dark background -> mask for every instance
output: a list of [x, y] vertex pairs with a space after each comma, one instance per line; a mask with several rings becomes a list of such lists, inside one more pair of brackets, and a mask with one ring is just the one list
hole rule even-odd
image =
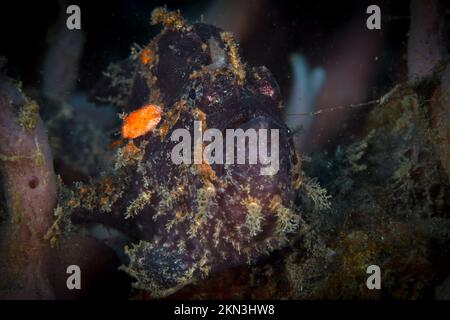
[[[255, 65], [266, 65], [275, 75], [280, 84], [284, 97], [289, 89], [291, 67], [288, 58], [293, 51], [302, 51], [313, 64], [323, 64], [327, 58], [325, 52], [333, 47], [337, 40], [335, 36], [337, 30], [355, 16], [361, 15], [361, 28], [365, 28], [366, 9], [369, 4], [379, 4], [382, 10], [383, 22], [383, 32], [387, 32], [387, 43], [382, 63], [383, 69], [388, 70], [395, 62], [396, 56], [388, 53], [401, 54], [405, 50], [409, 20], [409, 1], [323, 1], [264, 1], [263, 13], [248, 19], [256, 19], [257, 26], [252, 30], [249, 37], [241, 42], [241, 52], [248, 63]], [[82, 28], [86, 36], [86, 41], [81, 66], [79, 89], [89, 89], [108, 64], [128, 56], [133, 43], [144, 45], [159, 31], [159, 27], [150, 26], [150, 15], [153, 8], [164, 4], [170, 9], [180, 9], [183, 15], [190, 20], [199, 19], [201, 14], [211, 5], [211, 1], [128, 1], [71, 1], [66, 4], [79, 4], [81, 9]], [[2, 1], [0, 5], [0, 54], [8, 58], [8, 71], [28, 85], [40, 86], [42, 61], [48, 45], [48, 32], [57, 20], [59, 7], [57, 0], [37, 1]], [[391, 73], [388, 77], [381, 69], [379, 73], [381, 87], [389, 87], [397, 75]]]

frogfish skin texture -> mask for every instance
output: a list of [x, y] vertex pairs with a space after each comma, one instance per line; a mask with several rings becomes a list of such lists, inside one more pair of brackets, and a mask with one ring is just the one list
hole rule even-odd
[[[125, 250], [129, 257], [129, 264], [123, 268], [136, 280], [135, 287], [149, 291], [153, 297], [167, 296], [183, 286], [224, 268], [252, 262], [287, 243], [290, 234], [296, 231], [300, 222], [299, 214], [294, 211], [295, 180], [299, 178], [300, 164], [295, 154], [290, 133], [280, 117], [281, 98], [276, 81], [266, 67], [250, 67], [243, 63], [232, 35], [213, 26], [201, 23], [188, 24], [177, 12], [169, 12], [157, 8], [152, 15], [152, 23], [164, 25], [162, 31], [141, 50], [135, 51], [127, 61], [112, 66], [92, 91], [92, 98], [99, 102], [113, 102], [128, 114], [141, 107], [150, 104], [159, 106], [163, 112], [156, 128], [133, 139], [124, 139], [103, 179], [93, 184], [78, 184], [63, 196], [65, 211], [71, 211], [73, 222], [89, 219], [92, 214], [86, 211], [104, 212], [103, 222], [114, 226], [129, 237], [131, 243]], [[194, 121], [201, 122], [203, 129], [216, 128], [224, 134], [225, 129], [279, 129], [279, 171], [272, 175], [260, 175], [261, 164], [201, 164], [174, 164], [171, 160], [171, 151], [178, 142], [170, 140], [172, 132], [178, 128], [185, 128], [194, 136]]]

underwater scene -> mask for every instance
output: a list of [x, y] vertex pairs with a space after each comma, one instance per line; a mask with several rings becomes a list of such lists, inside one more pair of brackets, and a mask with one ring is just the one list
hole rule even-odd
[[219, 300], [395, 300], [450, 299], [450, 115], [449, 2], [441, 0], [381, 1], [276, 1], [268, 0], [132, 1], [18, 1], [0, 2], [0, 299], [28, 299]]

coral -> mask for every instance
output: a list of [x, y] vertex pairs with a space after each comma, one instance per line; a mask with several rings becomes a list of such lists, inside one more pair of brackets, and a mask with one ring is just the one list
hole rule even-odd
[[[293, 81], [289, 101], [284, 113], [284, 118], [288, 127], [295, 131], [302, 130], [303, 137], [307, 138], [307, 133], [311, 130], [311, 126], [314, 119], [310, 116], [304, 116], [314, 112], [318, 95], [324, 83], [326, 76], [325, 70], [319, 66], [311, 70], [303, 56], [295, 53], [291, 58], [291, 62], [293, 71]], [[300, 140], [298, 143], [303, 144]]]
[[[332, 211], [337, 213], [327, 216], [327, 221], [319, 217], [306, 215], [305, 219], [320, 219], [311, 225], [317, 226], [332, 250], [337, 253], [326, 281], [317, 287], [314, 296], [329, 298], [360, 298], [369, 299], [386, 297], [400, 299], [433, 297], [433, 288], [443, 281], [448, 273], [439, 252], [448, 248], [450, 231], [449, 203], [450, 185], [441, 162], [440, 149], [441, 141], [433, 123], [432, 102], [430, 98], [436, 91], [436, 85], [440, 82], [424, 79], [420, 82], [398, 85], [370, 114], [367, 127], [362, 136], [349, 146], [337, 149], [336, 153], [323, 162], [313, 157], [314, 166], [326, 166], [329, 173], [321, 175], [321, 180], [328, 181], [324, 185], [333, 196]], [[369, 291], [365, 286], [365, 269], [372, 264], [379, 265], [383, 273], [383, 291]], [[435, 79], [440, 79], [442, 71], [438, 71]], [[424, 277], [432, 271], [433, 278]]]
[[50, 288], [46, 271], [49, 248], [43, 238], [53, 219], [53, 210], [56, 203], [56, 179], [53, 167], [53, 161], [44, 126], [39, 116], [37, 104], [24, 95], [20, 85], [0, 73], [0, 170], [8, 213], [0, 234], [2, 242], [0, 271], [2, 274], [0, 286], [7, 287], [13, 292], [11, 296], [26, 298], [51, 298], [53, 295]]

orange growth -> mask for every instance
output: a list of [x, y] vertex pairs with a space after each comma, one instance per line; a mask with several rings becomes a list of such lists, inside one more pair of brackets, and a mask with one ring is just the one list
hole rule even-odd
[[113, 149], [117, 149], [121, 144], [122, 146], [122, 144], [124, 140], [121, 138], [116, 140], [112, 142], [111, 141], [110, 148]]
[[148, 49], [143, 49], [141, 55], [141, 63], [144, 65], [148, 64], [152, 59], [151, 51]]
[[147, 133], [156, 127], [161, 120], [162, 110], [158, 105], [148, 104], [134, 111], [129, 114], [123, 119], [122, 132], [122, 138], [134, 139]]

